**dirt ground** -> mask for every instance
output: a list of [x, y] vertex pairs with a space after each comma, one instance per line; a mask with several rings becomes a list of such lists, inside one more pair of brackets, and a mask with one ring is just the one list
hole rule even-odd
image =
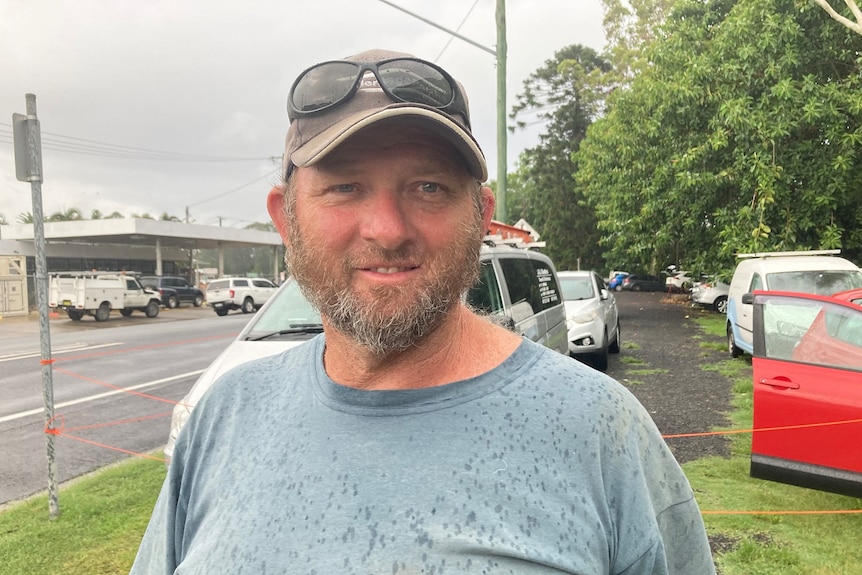
[[[669, 296], [663, 293], [615, 292], [620, 314], [623, 348], [619, 356], [611, 355], [607, 373], [627, 386], [647, 408], [662, 433], [666, 435], [708, 431], [715, 426], [729, 425], [726, 415], [730, 410], [730, 380], [715, 372], [701, 370], [700, 365], [717, 363], [727, 356], [727, 352], [701, 347], [700, 342], [723, 343], [723, 338], [705, 336], [695, 322], [687, 318], [704, 312], [691, 308], [683, 295]], [[728, 441], [720, 435], [689, 438], [671, 438], [667, 441], [680, 463], [706, 456], [728, 454]], [[629, 348], [626, 343], [636, 343], [636, 349]], [[635, 357], [640, 363], [628, 363]]]

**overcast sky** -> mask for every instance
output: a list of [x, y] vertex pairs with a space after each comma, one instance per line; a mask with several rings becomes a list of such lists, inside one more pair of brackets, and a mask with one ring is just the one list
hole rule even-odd
[[[94, 208], [104, 213], [148, 213], [158, 218], [164, 212], [202, 224], [241, 227], [256, 221], [269, 221], [264, 205], [265, 194], [276, 180], [287, 125], [286, 95], [298, 72], [318, 61], [341, 58], [371, 48], [395, 49], [437, 62], [465, 85], [470, 101], [474, 134], [488, 157], [490, 177], [496, 179], [496, 73], [494, 56], [377, 0], [148, 0], [130, 1], [0, 0], [0, 212], [11, 222], [32, 209], [31, 185], [15, 179], [11, 131], [12, 113], [26, 113], [25, 93], [35, 93], [43, 147], [43, 210], [46, 215], [76, 207], [88, 218]], [[604, 46], [599, 0], [507, 0], [508, 77], [508, 110], [520, 91], [524, 79], [566, 45], [578, 43], [600, 50]], [[495, 0], [393, 0], [396, 4], [492, 49], [496, 47]], [[514, 168], [520, 151], [537, 143], [540, 125], [509, 136], [508, 165]]]

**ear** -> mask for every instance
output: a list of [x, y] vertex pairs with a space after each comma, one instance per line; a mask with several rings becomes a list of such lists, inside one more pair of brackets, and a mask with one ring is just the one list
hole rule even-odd
[[288, 239], [288, 222], [284, 210], [285, 200], [285, 191], [284, 187], [277, 185], [272, 188], [268, 194], [267, 199], [267, 206], [268, 212], [279, 234], [281, 235], [283, 242], [287, 243]]
[[493, 218], [496, 204], [496, 200], [493, 192], [491, 188], [484, 185], [481, 189], [481, 195], [483, 207], [483, 235], [489, 230], [491, 221]]

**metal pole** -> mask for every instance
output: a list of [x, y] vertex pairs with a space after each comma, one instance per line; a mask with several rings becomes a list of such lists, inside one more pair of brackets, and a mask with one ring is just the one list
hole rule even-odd
[[505, 14], [505, 0], [497, 0], [496, 9], [497, 45], [496, 49], [497, 67], [497, 114], [498, 118], [497, 133], [497, 190], [496, 219], [503, 223], [507, 223], [507, 126], [506, 101], [507, 55], [506, 21]]
[[41, 370], [46, 424], [45, 428], [48, 480], [48, 492], [49, 514], [52, 519], [59, 515], [59, 501], [57, 481], [57, 466], [54, 447], [54, 405], [50, 329], [48, 306], [48, 279], [41, 189], [42, 173], [40, 138], [35, 94], [26, 94], [27, 134], [27, 147], [33, 209], [36, 273], [36, 283], [40, 328]]

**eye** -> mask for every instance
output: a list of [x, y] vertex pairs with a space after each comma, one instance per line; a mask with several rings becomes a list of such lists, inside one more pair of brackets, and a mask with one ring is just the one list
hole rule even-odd
[[356, 189], [356, 184], [350, 184], [346, 183], [344, 184], [338, 184], [331, 187], [330, 190], [335, 193], [342, 194], [346, 194], [354, 192]]
[[422, 192], [432, 194], [437, 193], [441, 191], [441, 185], [431, 182], [424, 182], [420, 184], [419, 188]]

